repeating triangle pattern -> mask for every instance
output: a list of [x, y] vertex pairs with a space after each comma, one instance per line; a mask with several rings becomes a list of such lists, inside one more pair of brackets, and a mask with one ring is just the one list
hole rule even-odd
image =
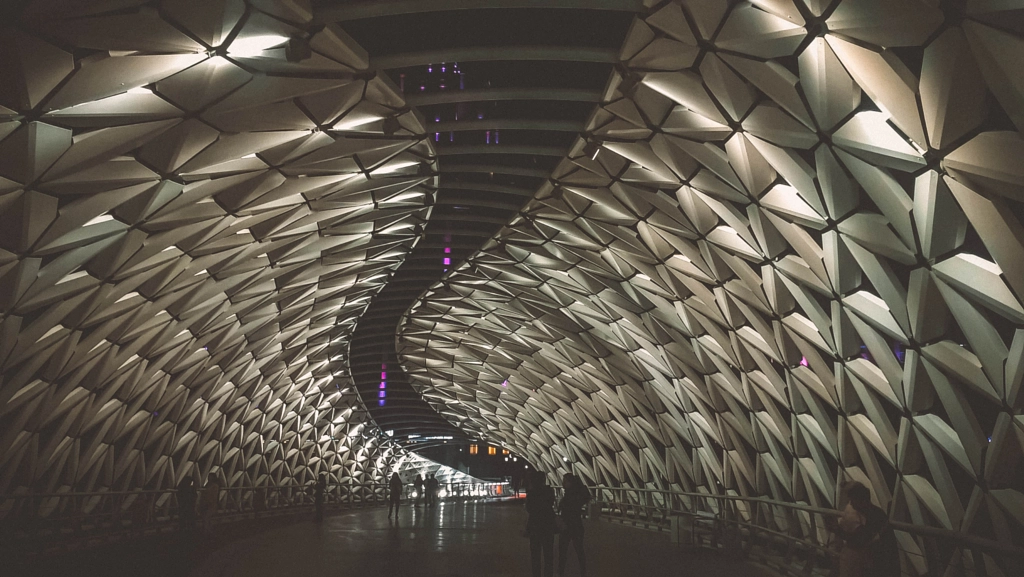
[[487, 246], [419, 298], [398, 327], [401, 359], [415, 386], [450, 422], [524, 455], [553, 474], [573, 470], [591, 483], [757, 496], [834, 508], [841, 484], [861, 480], [892, 518], [1021, 545], [1024, 534], [1024, 393], [1024, 205], [1024, 148], [1019, 63], [1024, 56], [1023, 10], [1015, 3], [896, 0], [705, 2], [649, 2], [649, 14], [635, 22], [621, 51], [622, 62], [582, 137], [542, 191]]
[[[336, 26], [315, 27], [303, 59], [291, 58], [291, 39], [314, 27], [304, 2], [178, 1], [61, 2], [41, 0], [26, 5], [21, 22], [0, 32], [0, 390], [0, 493], [120, 490], [174, 487], [185, 475], [216, 476], [227, 486], [305, 483], [325, 472], [333, 483], [383, 483], [394, 465], [409, 455], [377, 430], [354, 390], [348, 370], [348, 340], [361, 313], [413, 247], [428, 216], [435, 191], [433, 156], [422, 126], [387, 80], [368, 72], [368, 56]], [[385, 136], [382, 126], [389, 116], [399, 124]]]

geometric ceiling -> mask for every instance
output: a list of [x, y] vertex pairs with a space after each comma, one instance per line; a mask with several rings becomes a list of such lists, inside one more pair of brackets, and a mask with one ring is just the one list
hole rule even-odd
[[[637, 1], [634, 20], [595, 111], [538, 191], [491, 240], [417, 299], [398, 325], [397, 353], [415, 388], [452, 426], [515, 450], [551, 474], [572, 468], [589, 482], [734, 493], [831, 506], [844, 480], [864, 481], [894, 518], [1019, 544], [1024, 531], [1024, 175], [1019, 160], [1024, 154], [1024, 11], [1014, 2], [906, 0]], [[377, 74], [369, 55], [334, 24], [324, 25], [309, 2], [258, 0], [25, 0], [0, 34], [0, 492], [165, 488], [191, 473], [236, 485], [305, 482], [324, 471], [336, 482], [383, 481], [392, 466], [420, 461], [380, 433], [355, 390], [348, 356], [358, 319], [414, 250], [437, 208], [440, 147], [393, 82]], [[553, 0], [560, 8], [588, 4], [578, 0]]]
[[[642, 5], [634, 0], [617, 0], [594, 3], [558, 0], [527, 7], [532, 3], [472, 2], [457, 7], [448, 2], [357, 2], [325, 3], [315, 15], [323, 21], [336, 21], [371, 55], [369, 64], [397, 84], [407, 104], [421, 115], [437, 156], [437, 195], [422, 239], [362, 316], [351, 340], [351, 374], [361, 396], [369, 400], [367, 408], [380, 427], [393, 432], [396, 439], [419, 447], [466, 436], [437, 414], [409, 384], [396, 359], [395, 327], [412, 302], [455, 264], [471, 256], [523, 207], [567, 152], [600, 98], [631, 20]], [[536, 60], [538, 51], [545, 51], [544, 59]]]
[[399, 325], [399, 356], [416, 389], [456, 426], [514, 450], [551, 474], [573, 469], [590, 483], [732, 493], [834, 507], [840, 484], [857, 479], [872, 488], [875, 500], [897, 520], [951, 529], [1020, 545], [1024, 530], [1024, 194], [1024, 92], [1020, 64], [1024, 59], [1024, 11], [1017, 3], [845, 0], [769, 0], [708, 2], [655, 2], [631, 29], [601, 103], [546, 187], [486, 246], [423, 295]]
[[[218, 475], [231, 485], [303, 482], [324, 471], [337, 481], [383, 481], [400, 449], [380, 438], [353, 389], [347, 363], [349, 338], [361, 313], [416, 243], [434, 194], [433, 153], [420, 121], [409, 111], [390, 84], [368, 71], [368, 56], [335, 26], [321, 27], [305, 41], [288, 41], [312, 19], [302, 2], [179, 1], [25, 2], [17, 27], [0, 32], [0, 388], [0, 492], [173, 487], [185, 474]], [[397, 116], [398, 127], [385, 137], [381, 126], [386, 116]]]

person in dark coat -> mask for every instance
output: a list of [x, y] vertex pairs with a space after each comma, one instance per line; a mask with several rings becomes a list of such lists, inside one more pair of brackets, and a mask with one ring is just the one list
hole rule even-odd
[[323, 521], [324, 517], [325, 499], [327, 483], [327, 478], [325, 474], [320, 474], [314, 487], [314, 497], [315, 511], [314, 522], [318, 523]]
[[183, 478], [177, 489], [177, 499], [180, 527], [182, 531], [190, 531], [195, 529], [197, 516], [196, 508], [198, 499], [197, 487], [193, 478], [191, 476]]
[[567, 562], [568, 547], [571, 543], [576, 553], [581, 576], [586, 577], [586, 566], [583, 543], [584, 535], [584, 528], [582, 519], [584, 508], [591, 498], [589, 491], [580, 479], [575, 475], [570, 473], [563, 477], [564, 494], [558, 506], [558, 510], [564, 526], [559, 536], [559, 552], [558, 575], [564, 575]]
[[553, 556], [556, 515], [554, 510], [555, 498], [553, 489], [547, 485], [544, 473], [536, 470], [531, 476], [526, 499], [526, 507], [528, 514], [526, 533], [530, 540], [531, 562], [533, 577], [552, 577], [554, 562]]
[[436, 507], [438, 503], [439, 492], [440, 488], [440, 483], [436, 476], [437, 475], [431, 475], [431, 481], [432, 487], [431, 494], [432, 504]]
[[840, 577], [899, 577], [901, 573], [897, 540], [884, 510], [871, 503], [870, 490], [863, 485], [855, 482], [848, 486], [846, 490], [849, 502], [839, 519], [829, 518], [827, 522], [830, 529], [843, 540], [843, 548], [840, 553]]
[[389, 486], [389, 500], [388, 517], [390, 520], [393, 510], [397, 519], [403, 487], [401, 480], [397, 472], [394, 472], [390, 479]]
[[416, 493], [416, 497], [415, 506], [419, 506], [420, 502], [423, 497], [424, 489], [424, 482], [422, 476], [419, 474], [417, 474], [413, 482], [413, 486]]

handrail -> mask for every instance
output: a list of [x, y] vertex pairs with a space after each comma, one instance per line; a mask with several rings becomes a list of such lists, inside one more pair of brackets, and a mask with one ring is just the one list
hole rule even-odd
[[[30, 497], [39, 498], [112, 496], [123, 495], [130, 495], [176, 493], [177, 488], [168, 488], [164, 489], [143, 489], [128, 491], [106, 491], [80, 492], [70, 491], [66, 492], [44, 493], [27, 492], [0, 494], [0, 501]], [[220, 491], [236, 491], [270, 489], [310, 489], [312, 484], [286, 484], [288, 485], [236, 486], [221, 487]], [[349, 488], [353, 487], [366, 488], [388, 488], [388, 483], [368, 483], [356, 484], [332, 483], [327, 485], [328, 490], [333, 487], [340, 488]], [[509, 485], [509, 482], [487, 482], [483, 483], [448, 483], [443, 485], [455, 487], [459, 486], [488, 487]], [[202, 491], [204, 487], [196, 487], [197, 491]]]
[[[793, 574], [810, 575], [817, 560], [835, 561], [836, 551], [829, 532], [818, 517], [839, 517], [840, 511], [760, 497], [640, 488], [591, 486], [600, 514], [633, 521], [663, 529], [667, 527], [678, 530], [672, 519], [689, 516], [695, 519], [690, 539], [696, 539], [694, 531], [699, 532], [699, 544], [703, 546], [703, 536], [709, 536], [712, 547], [719, 547], [717, 540], [728, 534], [740, 541], [740, 548], [749, 551], [762, 546], [763, 536], [768, 535], [784, 544], [786, 563], [793, 563], [793, 546], [812, 555], [803, 568], [787, 567]], [[989, 575], [987, 564], [991, 562], [1015, 568], [994, 574], [1012, 574], [1024, 564], [1024, 548], [1009, 544], [942, 528], [892, 521], [890, 525], [897, 534], [897, 540], [912, 575]]]
[[[658, 493], [669, 494], [688, 497], [709, 498], [732, 501], [738, 501], [763, 504], [828, 516], [839, 517], [841, 512], [835, 509], [816, 507], [808, 505], [775, 500], [762, 497], [751, 497], [739, 495], [720, 494], [639, 488], [596, 486], [591, 486], [590, 491], [607, 490], [621, 490], [633, 492]], [[933, 537], [938, 537], [954, 540], [1024, 558], [1024, 548], [1018, 547], [987, 539], [942, 528], [918, 525], [896, 521], [890, 521], [890, 525], [896, 530]]]
[[[170, 530], [183, 522], [177, 488], [111, 491], [39, 493], [27, 492], [0, 495], [0, 541], [18, 542], [20, 549], [46, 550], [64, 547], [74, 542], [76, 537], [84, 537], [84, 542], [93, 543], [98, 538], [109, 541], [136, 536], [146, 532]], [[310, 511], [316, 503], [313, 484], [286, 484], [282, 485], [254, 485], [220, 487], [214, 506], [204, 511], [203, 487], [195, 488], [200, 510], [192, 513], [202, 517], [204, 523], [218, 523], [229, 518], [252, 518]], [[322, 505], [327, 509], [343, 507], [383, 506], [388, 500], [388, 483], [333, 483], [327, 484]], [[489, 482], [485, 483], [442, 483], [440, 500], [455, 500], [500, 497], [512, 493], [508, 483]], [[402, 497], [406, 500], [412, 499], [412, 487], [406, 486]]]

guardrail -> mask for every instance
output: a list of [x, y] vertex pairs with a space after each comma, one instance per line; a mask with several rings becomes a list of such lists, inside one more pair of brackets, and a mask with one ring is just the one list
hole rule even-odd
[[[14, 546], [42, 550], [72, 543], [106, 542], [174, 529], [179, 525], [181, 513], [176, 488], [122, 492], [82, 492], [9, 494], [0, 496], [0, 541]], [[281, 485], [277, 486], [250, 486], [221, 488], [218, 494], [217, 505], [210, 519], [210, 523], [223, 523], [231, 520], [311, 512], [315, 506], [313, 485]], [[335, 484], [326, 486], [324, 507], [327, 511], [340, 508], [382, 506], [387, 504], [388, 491], [386, 484]], [[509, 495], [509, 483], [442, 484], [438, 497], [443, 501], [481, 499]], [[406, 485], [402, 501], [407, 504], [412, 501], [412, 488]], [[199, 488], [199, 502], [203, 503], [202, 492], [207, 489]], [[196, 516], [202, 519], [201, 509]]]
[[[597, 514], [656, 529], [672, 531], [674, 539], [681, 543], [683, 533], [687, 531], [694, 546], [728, 550], [745, 556], [753, 561], [790, 575], [803, 577], [834, 574], [839, 545], [825, 526], [825, 517], [838, 517], [839, 511], [762, 498], [670, 491], [595, 486], [590, 488]], [[1024, 548], [953, 531], [891, 521], [901, 552], [902, 574], [909, 577], [1000, 577], [1024, 574]]]

